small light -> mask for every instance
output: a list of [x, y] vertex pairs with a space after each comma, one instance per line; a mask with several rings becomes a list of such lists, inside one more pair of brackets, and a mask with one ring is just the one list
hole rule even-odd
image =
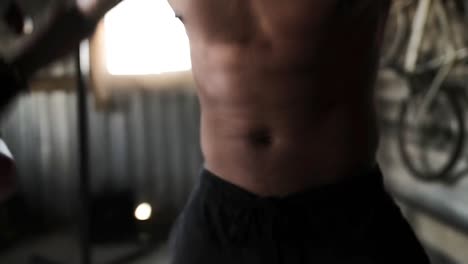
[[31, 17], [28, 17], [24, 20], [23, 33], [28, 35], [29, 34], [33, 33], [34, 29], [34, 23]]
[[150, 219], [152, 212], [152, 208], [150, 204], [146, 203], [140, 203], [142, 204], [138, 205], [134, 212], [135, 218], [141, 221], [145, 221], [149, 219]]

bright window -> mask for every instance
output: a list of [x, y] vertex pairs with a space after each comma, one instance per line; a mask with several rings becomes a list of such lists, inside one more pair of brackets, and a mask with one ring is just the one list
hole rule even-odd
[[105, 15], [104, 24], [105, 59], [107, 70], [111, 75], [148, 75], [172, 72], [187, 71], [191, 69], [190, 53], [189, 42], [183, 24], [176, 18], [174, 13], [166, 0], [131, 0], [124, 1]]

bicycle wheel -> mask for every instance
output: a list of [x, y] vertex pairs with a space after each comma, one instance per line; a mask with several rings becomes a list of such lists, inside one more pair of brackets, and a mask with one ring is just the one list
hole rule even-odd
[[398, 144], [400, 155], [404, 164], [411, 174], [424, 181], [440, 180], [448, 176], [456, 164], [460, 156], [463, 149], [465, 137], [464, 132], [464, 115], [460, 103], [452, 94], [447, 91], [447, 86], [445, 85], [424, 113], [419, 114], [421, 102], [423, 98], [423, 93], [418, 93], [414, 94], [407, 100], [403, 104], [400, 110], [398, 124]]

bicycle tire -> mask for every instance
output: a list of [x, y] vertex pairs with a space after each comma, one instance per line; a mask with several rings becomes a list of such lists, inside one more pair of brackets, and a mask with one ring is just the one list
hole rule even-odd
[[[398, 118], [398, 143], [399, 153], [403, 163], [406, 168], [412, 175], [421, 180], [426, 181], [433, 181], [442, 180], [448, 177], [456, 165], [461, 156], [465, 141], [465, 123], [463, 110], [461, 104], [454, 94], [448, 90], [455, 89], [446, 84], [444, 84], [438, 95], [431, 106], [432, 109], [435, 105], [440, 111], [442, 106], [446, 108], [441, 110], [449, 110], [456, 125], [454, 136], [451, 140], [455, 147], [446, 153], [448, 157], [438, 170], [429, 169], [425, 170], [417, 166], [419, 156], [417, 157], [407, 149], [410, 148], [412, 143], [408, 140], [405, 134], [409, 128], [407, 121], [410, 107], [421, 94], [418, 92], [409, 97], [401, 106]], [[431, 136], [421, 132], [418, 124], [417, 126], [416, 137], [429, 137]], [[434, 116], [430, 116], [430, 122], [442, 122]], [[415, 146], [418, 147], [427, 147], [426, 142], [422, 140], [423, 146]], [[423, 149], [422, 155], [429, 155]], [[442, 97], [448, 103], [443, 103]], [[426, 139], [434, 140], [429, 138]]]

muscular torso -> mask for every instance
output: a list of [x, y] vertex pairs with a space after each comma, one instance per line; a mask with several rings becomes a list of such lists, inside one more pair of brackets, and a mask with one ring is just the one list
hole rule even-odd
[[283, 195], [317, 185], [326, 184], [354, 174], [358, 171], [372, 165], [377, 141], [372, 94], [380, 26], [378, 22], [380, 1], [369, 0], [169, 0], [171, 5], [184, 22], [190, 40], [193, 70], [202, 110], [201, 125], [202, 148], [207, 168], [226, 180], [260, 195]]

